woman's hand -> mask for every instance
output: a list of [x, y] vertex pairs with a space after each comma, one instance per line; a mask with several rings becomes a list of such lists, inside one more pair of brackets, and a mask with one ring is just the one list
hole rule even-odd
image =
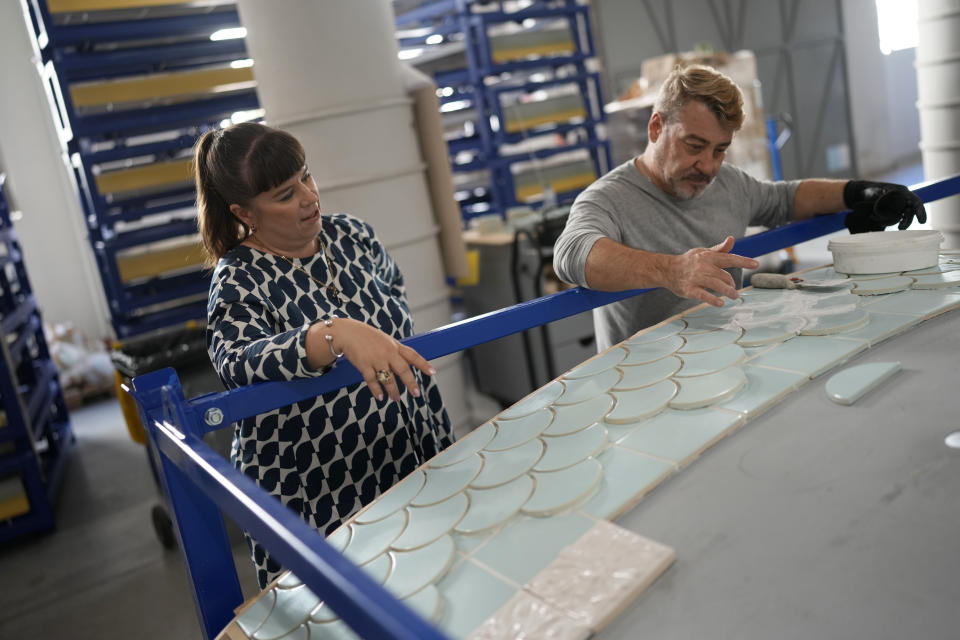
[[[378, 401], [382, 401], [384, 389], [391, 399], [398, 400], [400, 394], [396, 378], [400, 379], [413, 396], [420, 397], [420, 390], [410, 366], [416, 367], [426, 374], [433, 375], [435, 371], [428, 362], [414, 350], [374, 327], [349, 318], [334, 318], [330, 327], [321, 322], [315, 323], [308, 331], [306, 342], [307, 354], [311, 365], [318, 369], [333, 361], [334, 357], [330, 350], [331, 346], [338, 354], [342, 353], [361, 374], [364, 380]], [[327, 342], [326, 335], [332, 336], [332, 342]]]

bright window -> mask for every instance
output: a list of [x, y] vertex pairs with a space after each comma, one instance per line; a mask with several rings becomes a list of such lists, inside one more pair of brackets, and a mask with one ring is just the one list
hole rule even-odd
[[878, 18], [878, 26], [880, 49], [883, 54], [888, 55], [894, 51], [916, 47], [918, 39], [918, 17], [917, 0], [875, 0]]

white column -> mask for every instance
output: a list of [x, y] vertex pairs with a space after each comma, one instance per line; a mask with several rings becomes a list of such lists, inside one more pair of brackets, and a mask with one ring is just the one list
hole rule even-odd
[[[433, 215], [413, 119], [412, 102], [404, 90], [394, 34], [393, 15], [390, 4], [381, 0], [303, 0], [295, 2], [264, 2], [260, 0], [239, 0], [238, 6], [254, 68], [258, 95], [269, 124], [287, 130], [304, 144], [311, 170], [319, 186], [324, 211], [352, 213], [370, 223], [402, 269], [418, 333], [450, 323], [451, 313], [438, 240], [439, 231]], [[468, 418], [459, 353], [434, 362], [443, 398], [455, 427]]]

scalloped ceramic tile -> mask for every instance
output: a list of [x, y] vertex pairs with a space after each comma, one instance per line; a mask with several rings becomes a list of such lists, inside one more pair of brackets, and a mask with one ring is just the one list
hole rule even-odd
[[474, 534], [490, 530], [506, 521], [520, 510], [533, 493], [535, 486], [532, 476], [525, 474], [510, 482], [493, 488], [480, 490], [476, 489], [469, 489], [465, 492], [470, 501], [470, 505], [465, 516], [457, 525], [455, 530], [460, 533], [467, 534]]
[[819, 292], [811, 291], [802, 291], [797, 294], [803, 299], [809, 301], [811, 310], [820, 311], [840, 307], [851, 310], [860, 305], [862, 297], [855, 294], [848, 290], [842, 291]]
[[434, 585], [427, 585], [427, 586], [408, 598], [403, 599], [405, 603], [426, 619], [435, 623], [440, 619], [443, 611], [443, 597]]
[[659, 340], [627, 346], [629, 353], [620, 364], [620, 369], [622, 370], [628, 367], [646, 364], [666, 357], [672, 355], [682, 347], [685, 342], [684, 338], [679, 335], [674, 335]]
[[866, 339], [872, 346], [917, 324], [922, 321], [922, 317], [904, 314], [894, 314], [869, 311], [869, 323], [862, 328], [845, 333], [843, 337]]
[[935, 289], [955, 287], [960, 286], [960, 270], [952, 270], [946, 273], [942, 273], [925, 275], [916, 275], [912, 276], [915, 281], [912, 286], [913, 289]]
[[847, 277], [847, 274], [840, 274], [831, 266], [821, 267], [796, 272], [803, 278], [812, 281], [817, 280], [832, 280]]
[[600, 631], [631, 602], [657, 579], [675, 561], [676, 553], [673, 549], [608, 522], [598, 522], [584, 536], [562, 551], [555, 560], [528, 583], [525, 588], [547, 602], [584, 622], [595, 631]]
[[629, 390], [649, 386], [670, 377], [680, 370], [684, 362], [678, 357], [673, 355], [642, 365], [625, 367], [621, 369], [623, 375], [613, 390]]
[[701, 352], [681, 354], [682, 366], [675, 374], [674, 378], [683, 378], [710, 374], [741, 363], [745, 360], [746, 355], [743, 349], [736, 344], [728, 344], [717, 349]]
[[592, 424], [601, 420], [615, 407], [615, 398], [610, 394], [604, 394], [575, 405], [557, 406], [553, 408], [555, 415], [553, 422], [543, 433], [543, 435], [560, 436], [584, 429]]
[[706, 316], [721, 313], [742, 304], [744, 300], [740, 299], [735, 300], [721, 296], [722, 305], [718, 307], [702, 303], [692, 308], [684, 313], [684, 319]]
[[409, 597], [425, 587], [441, 579], [451, 567], [455, 558], [455, 544], [448, 534], [426, 546], [410, 551], [390, 551], [390, 556], [395, 567], [383, 586], [400, 598]]
[[422, 470], [417, 469], [392, 487], [373, 502], [368, 507], [354, 517], [354, 521], [360, 524], [364, 524], [383, 519], [408, 505], [420, 491], [425, 483], [427, 477]]
[[617, 445], [675, 462], [683, 466], [742, 423], [743, 417], [739, 413], [712, 408], [686, 411], [669, 410], [641, 425]]
[[680, 336], [686, 336], [710, 332], [731, 327], [735, 316], [731, 314], [719, 315], [692, 317], [684, 317], [687, 327], [681, 332]]
[[252, 636], [255, 632], [272, 613], [276, 600], [276, 591], [271, 589], [263, 592], [252, 603], [239, 613], [236, 619], [236, 623], [247, 636]]
[[852, 280], [860, 280], [864, 281], [873, 280], [880, 280], [888, 278], [892, 278], [901, 276], [903, 272], [880, 272], [882, 273], [862, 274], [841, 274], [841, 277], [846, 277]]
[[372, 561], [361, 567], [368, 575], [381, 584], [383, 584], [391, 573], [393, 566], [388, 554], [383, 554], [378, 556]]
[[562, 377], [565, 379], [574, 379], [592, 376], [611, 369], [620, 363], [626, 355], [626, 351], [620, 347], [615, 347], [602, 354], [594, 357], [582, 365], [573, 368]]
[[511, 481], [533, 468], [544, 455], [545, 447], [541, 439], [534, 439], [513, 448], [501, 451], [489, 452], [484, 452], [485, 462], [484, 469], [470, 482], [470, 488], [477, 489], [491, 488]]
[[342, 553], [352, 537], [352, 530], [350, 526], [343, 524], [334, 531], [331, 535], [326, 538], [326, 542], [339, 552]]
[[299, 638], [296, 640], [307, 640], [307, 638], [315, 640], [319, 639], [326, 640], [360, 640], [358, 636], [341, 620], [337, 620], [329, 623], [318, 623], [312, 621], [306, 624], [308, 636]]
[[[307, 640], [309, 633], [304, 623], [300, 623], [290, 628], [285, 630], [279, 635], [270, 635], [269, 631], [262, 634], [259, 632], [250, 637], [253, 640], [281, 640]], [[277, 631], [279, 627], [270, 630], [271, 631]]]
[[902, 275], [913, 277], [924, 275], [945, 274], [960, 269], [960, 261], [956, 260], [951, 260], [946, 262], [941, 261], [939, 265], [922, 269], [907, 271], [903, 272]]
[[663, 410], [675, 396], [678, 391], [678, 386], [672, 379], [667, 379], [649, 386], [637, 389], [621, 391], [614, 391], [613, 395], [616, 399], [616, 407], [605, 417], [606, 421], [615, 424], [623, 424], [637, 421], [656, 414]]
[[528, 592], [521, 590], [469, 635], [466, 640], [502, 640], [508, 638], [548, 638], [552, 640], [585, 640], [593, 634], [590, 627], [571, 617], [564, 612], [541, 601]]
[[718, 406], [722, 408], [740, 412], [749, 418], [757, 415], [778, 402], [810, 379], [804, 374], [747, 365], [743, 368], [747, 378], [747, 384], [732, 398]]
[[960, 306], [960, 294], [952, 289], [943, 290], [909, 290], [874, 299], [867, 308], [871, 312], [885, 312], [917, 315], [930, 318]]
[[[801, 330], [806, 324], [806, 319], [801, 317], [789, 317], [776, 322], [771, 322], [743, 329], [743, 333], [736, 343], [743, 348], [756, 347], [781, 342], [792, 338], [799, 334]], [[746, 352], [748, 358], [750, 353]]]
[[649, 328], [642, 330], [624, 342], [622, 345], [628, 347], [649, 342], [676, 335], [687, 326], [683, 320], [678, 319], [667, 322], [651, 329]]
[[805, 336], [818, 336], [851, 331], [865, 326], [869, 321], [869, 313], [863, 308], [858, 308], [840, 313], [819, 314], [807, 318], [807, 323], [800, 333]]
[[365, 565], [381, 554], [401, 535], [407, 524], [407, 514], [405, 510], [401, 510], [381, 520], [367, 524], [350, 524], [353, 534], [349, 543], [343, 553], [346, 557], [359, 566]]
[[902, 369], [900, 362], [875, 362], [852, 366], [831, 376], [825, 384], [825, 391], [828, 398], [837, 404], [846, 405], [851, 405], [869, 391], [878, 386]]
[[587, 428], [565, 436], [557, 437], [544, 437], [545, 451], [543, 456], [532, 469], [536, 471], [553, 471], [574, 465], [584, 459], [601, 451], [606, 445], [608, 440], [606, 427], [602, 424], [596, 423]]
[[471, 559], [493, 570], [516, 584], [524, 584], [550, 563], [562, 549], [577, 539], [592, 526], [594, 520], [574, 512], [564, 512], [548, 518], [520, 516], [511, 520], [486, 543], [472, 554]]
[[451, 531], [466, 514], [469, 504], [467, 496], [462, 492], [455, 494], [448, 499], [428, 506], [407, 508], [408, 523], [402, 534], [389, 546], [394, 549], [403, 551], [416, 549], [432, 542]]
[[483, 448], [488, 451], [498, 451], [507, 449], [517, 446], [535, 438], [549, 426], [554, 419], [554, 415], [549, 409], [544, 408], [526, 416], [510, 420], [496, 420], [497, 435]]
[[679, 350], [678, 355], [686, 353], [694, 353], [716, 349], [736, 341], [742, 337], [742, 330], [739, 329], [735, 330], [719, 330], [707, 333], [685, 335], [686, 344]]
[[601, 464], [593, 458], [587, 458], [574, 465], [555, 471], [532, 473], [536, 486], [533, 494], [520, 511], [530, 515], [543, 517], [558, 513], [582, 501], [595, 491], [601, 481], [603, 470]]
[[740, 366], [733, 366], [710, 374], [686, 378], [676, 379], [679, 389], [675, 397], [670, 400], [669, 406], [674, 409], [690, 410], [701, 408], [724, 401], [732, 396], [747, 383], [746, 375]]
[[909, 289], [915, 280], [910, 277], [897, 274], [885, 277], [869, 278], [852, 278], [854, 285], [852, 292], [857, 295], [878, 295], [887, 294]]
[[427, 468], [425, 472], [427, 476], [424, 486], [410, 504], [414, 506], [424, 506], [439, 502], [466, 488], [477, 476], [481, 471], [484, 465], [483, 459], [477, 454], [471, 454], [471, 456], [455, 464], [439, 468]]
[[750, 360], [750, 364], [764, 366], [801, 373], [813, 378], [867, 348], [869, 343], [865, 340], [832, 337], [828, 336], [800, 336], [782, 343]]
[[304, 584], [300, 579], [291, 572], [287, 571], [282, 576], [277, 579], [276, 588], [281, 589], [288, 589], [297, 587]]
[[542, 387], [499, 414], [498, 418], [507, 419], [518, 418], [532, 413], [548, 406], [556, 400], [564, 392], [564, 387], [560, 382], [555, 380]]
[[489, 422], [478, 427], [463, 437], [433, 458], [428, 463], [428, 467], [437, 468], [452, 465], [462, 461], [486, 446], [496, 434], [496, 428], [493, 423]]
[[590, 376], [573, 379], [562, 379], [565, 388], [564, 393], [553, 403], [557, 405], [569, 405], [583, 402], [606, 392], [619, 382], [621, 375], [619, 369], [611, 368]]
[[677, 470], [676, 464], [616, 446], [610, 446], [595, 459], [603, 466], [603, 476], [596, 493], [579, 510], [596, 517], [611, 520], [616, 518]]

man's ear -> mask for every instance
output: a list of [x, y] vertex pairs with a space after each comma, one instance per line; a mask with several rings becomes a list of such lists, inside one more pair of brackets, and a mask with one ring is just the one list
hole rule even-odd
[[664, 123], [662, 115], [658, 112], [654, 112], [651, 116], [648, 125], [648, 140], [652, 143], [656, 143], [657, 140], [662, 132], [664, 127]]

